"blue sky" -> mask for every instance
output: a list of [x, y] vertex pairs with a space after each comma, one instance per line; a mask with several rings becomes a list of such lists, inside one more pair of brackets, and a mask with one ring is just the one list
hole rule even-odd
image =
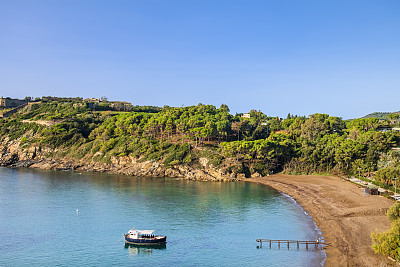
[[400, 111], [400, 1], [371, 1], [367, 0], [353, 1], [242, 0], [149, 0], [135, 1], [63, 0], [36, 1], [0, 0], [0, 95], [21, 98], [28, 96], [56, 96], [107, 97], [111, 100], [125, 100], [138, 105], [177, 106], [202, 104], [227, 104], [233, 113], [246, 112], [252, 109], [260, 110], [268, 115], [285, 117], [288, 113], [302, 115], [325, 113], [346, 119], [363, 116], [374, 111]]

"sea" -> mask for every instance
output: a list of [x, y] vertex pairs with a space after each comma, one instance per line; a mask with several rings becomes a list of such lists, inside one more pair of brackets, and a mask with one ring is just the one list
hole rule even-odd
[[[271, 248], [265, 242], [261, 248], [256, 239], [315, 240], [321, 237], [321, 233], [311, 218], [300, 205], [288, 196], [265, 185], [245, 182], [206, 182], [182, 180], [171, 178], [136, 177], [108, 174], [0, 168], [0, 266], [323, 266], [326, 256], [323, 250], [302, 246], [298, 250], [295, 244], [288, 249], [286, 244], [280, 246], [273, 244]], [[132, 228], [144, 230], [156, 230], [155, 234], [167, 235], [167, 244], [163, 247], [145, 247], [125, 246], [122, 235]]]

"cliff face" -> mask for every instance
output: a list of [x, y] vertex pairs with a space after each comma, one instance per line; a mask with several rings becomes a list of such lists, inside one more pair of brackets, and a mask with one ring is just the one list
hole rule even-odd
[[234, 181], [241, 180], [242, 177], [238, 177], [234, 174], [226, 174], [219, 169], [213, 167], [207, 166], [207, 159], [200, 159], [202, 169], [196, 169], [190, 166], [184, 165], [177, 165], [167, 169], [161, 162], [153, 161], [141, 161], [130, 156], [111, 157], [111, 164], [93, 161], [93, 157], [80, 159], [76, 159], [67, 157], [55, 156], [63, 153], [63, 150], [37, 145], [21, 145], [21, 140], [10, 140], [6, 137], [0, 144], [0, 166], [5, 166], [17, 168], [35, 168], [51, 170], [58, 170], [81, 171], [122, 174], [132, 176], [170, 177], [191, 180], [214, 181]]

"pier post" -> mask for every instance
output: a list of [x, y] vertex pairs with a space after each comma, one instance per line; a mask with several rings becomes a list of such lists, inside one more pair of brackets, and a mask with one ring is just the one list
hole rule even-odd
[[297, 240], [297, 249], [299, 249], [299, 242]]
[[269, 242], [270, 244], [269, 245], [271, 249], [272, 242], [271, 239]]

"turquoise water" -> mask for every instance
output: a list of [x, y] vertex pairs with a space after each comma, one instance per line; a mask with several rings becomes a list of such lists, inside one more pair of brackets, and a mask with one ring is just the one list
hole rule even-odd
[[[221, 183], [182, 181], [169, 178], [143, 178], [114, 175], [0, 168], [0, 266], [149, 266], [153, 265], [166, 266], [320, 266], [326, 256], [323, 252], [315, 249], [278, 248], [265, 245], [259, 249], [256, 238], [280, 239], [314, 240], [320, 236], [311, 218], [306, 215], [300, 206], [288, 197], [268, 187], [262, 185], [242, 182], [232, 183]], [[167, 244], [164, 249], [125, 247], [121, 236], [134, 226], [137, 229], [153, 229], [158, 234], [167, 235]]]

